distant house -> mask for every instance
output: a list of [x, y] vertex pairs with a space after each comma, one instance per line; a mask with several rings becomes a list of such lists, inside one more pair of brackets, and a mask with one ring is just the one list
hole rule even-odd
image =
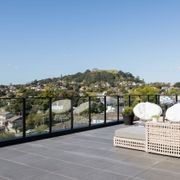
[[19, 131], [20, 128], [22, 128], [22, 116], [16, 116], [9, 112], [2, 112], [4, 113], [0, 113], [0, 129], [4, 130], [5, 129], [7, 131], [17, 133], [15, 132]]
[[107, 106], [106, 112], [109, 113], [111, 113], [116, 112], [116, 108], [111, 106]]
[[170, 89], [169, 88], [168, 86], [163, 86], [162, 88], [161, 86], [161, 90], [166, 92]]
[[1, 113], [0, 114], [0, 126], [5, 126], [5, 124], [9, 118], [13, 117], [13, 114], [9, 112], [3, 112]]
[[12, 117], [7, 120], [8, 122], [8, 123], [7, 127], [10, 132], [14, 132], [15, 133], [20, 132], [18, 131], [22, 128], [22, 124], [23, 120], [22, 116], [14, 116]]

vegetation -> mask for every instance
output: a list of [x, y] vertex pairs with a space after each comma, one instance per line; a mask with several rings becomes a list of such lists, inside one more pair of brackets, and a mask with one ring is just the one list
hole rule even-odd
[[130, 94], [133, 95], [154, 95], [159, 94], [160, 90], [157, 88], [152, 86], [144, 85], [146, 86], [134, 88], [131, 92]]
[[48, 126], [46, 125], [42, 125], [38, 126], [36, 129], [35, 127], [35, 132], [42, 133], [46, 131], [48, 131]]
[[71, 82], [72, 81], [80, 83], [84, 83], [85, 85], [89, 85], [93, 83], [102, 82], [107, 82], [111, 85], [109, 86], [114, 86], [117, 82], [124, 81], [122, 80], [130, 81], [138, 83], [143, 83], [145, 82], [138, 77], [134, 77], [131, 73], [124, 73], [123, 71], [109, 70], [100, 70], [96, 69], [91, 71], [90, 70], [86, 70], [84, 73], [80, 73], [80, 72], [73, 75], [70, 75], [63, 77], [62, 81], [63, 80]]
[[168, 90], [166, 94], [171, 96], [172, 95], [180, 95], [180, 89], [171, 89], [169, 90]]
[[15, 138], [15, 134], [13, 133], [9, 133], [8, 132], [0, 134], [0, 140], [7, 139]]
[[125, 106], [122, 112], [123, 116], [133, 116], [134, 115], [133, 111], [133, 107], [126, 106], [126, 108]]
[[26, 125], [27, 129], [33, 129], [45, 124], [48, 124], [48, 115], [47, 115], [40, 113], [32, 113], [28, 115], [26, 121]]
[[175, 83], [174, 87], [180, 88], [180, 82], [176, 82], [178, 83]]
[[[134, 106], [138, 103], [140, 102], [144, 102], [150, 100], [148, 101], [153, 102], [155, 103], [156, 101], [156, 97], [154, 96], [160, 93], [160, 90], [157, 88], [152, 86], [146, 85], [142, 87], [138, 87], [131, 90], [130, 95], [132, 95], [131, 99], [132, 103], [133, 107]], [[149, 99], [147, 99], [148, 97], [149, 95]]]

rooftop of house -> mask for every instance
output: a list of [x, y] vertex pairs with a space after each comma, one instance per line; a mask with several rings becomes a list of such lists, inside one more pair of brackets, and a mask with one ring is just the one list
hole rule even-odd
[[8, 121], [12, 123], [19, 120], [22, 120], [22, 116], [14, 116], [8, 119]]
[[5, 116], [13, 113], [9, 112], [5, 112], [7, 111], [3, 112], [0, 112], [0, 113], [1, 116]]
[[173, 158], [165, 156], [150, 154], [144, 152], [120, 148], [113, 147], [113, 140], [114, 131], [119, 128], [124, 128], [124, 125], [118, 125], [110, 127], [102, 128], [64, 136], [38, 141], [22, 144], [6, 147], [0, 149], [0, 179], [27, 180], [40, 180], [38, 179], [47, 180], [51, 179], [54, 180], [119, 180], [151, 180], [153, 179], [158, 180], [180, 179], [180, 160], [177, 158]]

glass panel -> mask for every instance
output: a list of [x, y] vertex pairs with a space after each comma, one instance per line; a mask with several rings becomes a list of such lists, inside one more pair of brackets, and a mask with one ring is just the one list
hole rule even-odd
[[157, 103], [158, 97], [155, 96], [157, 95], [149, 95], [149, 102], [153, 103]]
[[74, 102], [73, 112], [74, 118], [74, 128], [81, 127], [85, 127], [89, 126], [89, 98], [87, 97], [80, 97], [80, 98], [75, 101], [74, 99], [73, 103]]
[[176, 96], [169, 96], [161, 95], [159, 99], [160, 105], [163, 110], [164, 115], [166, 111], [169, 107], [170, 107], [176, 103]]
[[30, 98], [26, 99], [26, 136], [31, 136], [48, 133], [49, 131], [49, 99], [42, 98]]
[[[124, 106], [129, 106], [129, 97], [130, 96], [126, 95], [124, 97], [123, 95], [124, 102]], [[132, 99], [132, 95], [131, 98]], [[132, 100], [130, 101], [132, 102]]]
[[180, 95], [178, 95], [177, 100], [178, 102], [176, 103], [180, 103]]
[[[142, 102], [148, 102], [148, 99], [149, 101], [149, 102], [156, 103], [156, 95], [149, 95], [149, 99], [148, 98], [148, 95], [132, 95], [130, 96], [131, 102], [131, 106], [133, 106], [133, 107], [139, 103]], [[128, 101], [128, 97], [126, 95], [126, 103]]]
[[107, 96], [106, 99], [106, 120], [107, 124], [109, 122], [117, 121], [117, 97], [113, 97]]
[[0, 141], [4, 141], [6, 140], [20, 138], [22, 137], [23, 123], [23, 118], [22, 114], [23, 110], [23, 104], [22, 99], [0, 99]]
[[52, 106], [52, 112], [53, 118], [52, 127], [52, 131], [55, 132], [64, 130], [72, 128], [71, 127], [71, 100], [69, 99], [55, 99], [54, 101], [53, 99]]
[[146, 95], [141, 95], [140, 97], [139, 95], [140, 102], [148, 102], [148, 96]]
[[104, 97], [92, 97], [91, 100], [91, 120], [92, 118], [91, 124], [93, 125], [100, 124], [104, 123], [104, 108], [105, 110], [104, 105]]
[[126, 101], [124, 96], [121, 96], [119, 99], [119, 120], [122, 121], [123, 119], [122, 112], [124, 107], [127, 106]]

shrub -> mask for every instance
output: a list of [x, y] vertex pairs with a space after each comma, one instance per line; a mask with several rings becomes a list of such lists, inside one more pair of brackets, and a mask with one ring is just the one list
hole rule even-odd
[[130, 116], [134, 115], [133, 110], [133, 108], [128, 106], [126, 106], [123, 110], [122, 114], [125, 116]]
[[41, 133], [48, 129], [48, 126], [46, 125], [42, 125], [38, 126], [35, 130], [35, 132]]
[[13, 133], [4, 133], [0, 134], [0, 140], [3, 139], [10, 139], [15, 137], [15, 134]]

